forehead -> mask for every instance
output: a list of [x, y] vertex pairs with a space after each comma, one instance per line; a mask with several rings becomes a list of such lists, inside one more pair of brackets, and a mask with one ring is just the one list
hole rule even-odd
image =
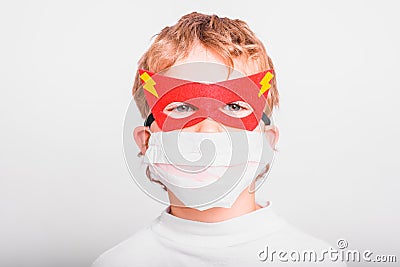
[[212, 83], [238, 78], [250, 75], [260, 71], [256, 61], [254, 60], [243, 57], [239, 57], [233, 58], [234, 67], [232, 68], [226, 65], [224, 59], [212, 50], [207, 48], [199, 44], [195, 44], [186, 57], [179, 59], [169, 68], [161, 72], [163, 75], [197, 82]]

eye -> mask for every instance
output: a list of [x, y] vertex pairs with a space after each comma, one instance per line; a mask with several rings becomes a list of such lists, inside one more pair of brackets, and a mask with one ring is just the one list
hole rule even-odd
[[234, 101], [236, 102], [229, 103], [222, 107], [222, 111], [226, 114], [233, 117], [238, 118], [243, 118], [247, 116], [253, 112], [253, 109], [250, 104], [247, 103], [242, 101]]
[[240, 104], [235, 103], [232, 103], [228, 104], [223, 108], [230, 111], [239, 111], [243, 109], [244, 108], [239, 105]]
[[169, 116], [173, 118], [183, 118], [187, 117], [191, 115], [198, 110], [198, 108], [190, 104], [183, 102], [174, 102], [169, 104], [164, 108], [163, 112]]
[[187, 104], [183, 104], [181, 105], [180, 105], [174, 108], [174, 110], [176, 110], [178, 112], [188, 112], [193, 111], [195, 110], [193, 106]]

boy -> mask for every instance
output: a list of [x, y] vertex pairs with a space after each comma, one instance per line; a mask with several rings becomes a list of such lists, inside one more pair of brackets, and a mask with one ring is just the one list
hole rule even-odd
[[[134, 137], [146, 164], [148, 177], [154, 182], [158, 183], [167, 191], [170, 205], [153, 223], [104, 253], [93, 263], [92, 267], [147, 266], [252, 266], [266, 264], [278, 266], [290, 263], [305, 266], [319, 264], [323, 266], [333, 264], [343, 266], [343, 263], [334, 263], [326, 258], [321, 262], [321, 251], [330, 249], [326, 243], [302, 233], [289, 225], [272, 211], [268, 202], [263, 204], [255, 202], [256, 182], [264, 177], [272, 162], [273, 150], [278, 140], [279, 130], [271, 124], [270, 116], [274, 107], [278, 106], [279, 98], [273, 65], [263, 45], [244, 21], [201, 14], [195, 12], [184, 16], [173, 26], [164, 28], [146, 53], [141, 58], [133, 89], [135, 100], [146, 125], [134, 129]], [[278, 254], [279, 250], [301, 252], [305, 250], [314, 251], [319, 260], [295, 258]], [[202, 147], [198, 144], [207, 139], [214, 142], [214, 146]]]

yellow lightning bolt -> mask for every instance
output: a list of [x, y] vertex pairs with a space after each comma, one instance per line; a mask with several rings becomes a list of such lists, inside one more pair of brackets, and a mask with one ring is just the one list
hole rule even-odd
[[259, 91], [258, 96], [259, 97], [265, 93], [271, 86], [270, 82], [271, 80], [274, 76], [271, 72], [267, 72], [263, 78], [260, 82], [260, 83], [262, 86]]
[[155, 82], [147, 72], [145, 72], [139, 77], [146, 83], [143, 86], [143, 88], [152, 94], [156, 97], [158, 98], [158, 94], [155, 88], [156, 83]]

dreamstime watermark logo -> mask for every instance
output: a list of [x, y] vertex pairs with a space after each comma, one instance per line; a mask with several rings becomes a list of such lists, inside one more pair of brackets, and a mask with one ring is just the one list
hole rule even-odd
[[339, 239], [336, 244], [337, 248], [330, 247], [326, 249], [318, 250], [278, 250], [271, 249], [267, 246], [258, 252], [258, 259], [263, 262], [322, 262], [326, 261], [337, 262], [353, 262], [394, 263], [398, 261], [396, 255], [384, 255], [376, 254], [370, 250], [352, 250], [348, 249], [349, 244], [346, 239]]

